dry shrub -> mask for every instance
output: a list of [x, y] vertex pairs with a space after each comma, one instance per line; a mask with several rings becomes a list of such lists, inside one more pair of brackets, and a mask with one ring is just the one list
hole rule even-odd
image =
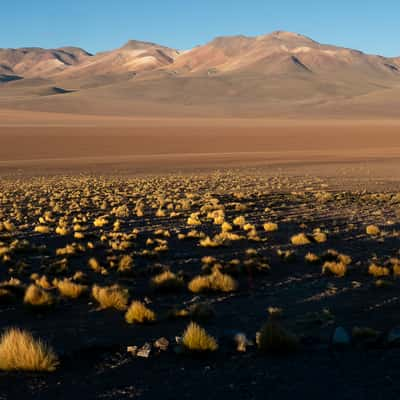
[[131, 271], [134, 265], [134, 263], [133, 258], [129, 255], [124, 255], [120, 260], [119, 262], [118, 269], [119, 272], [127, 272]]
[[34, 284], [31, 284], [26, 290], [24, 298], [24, 303], [31, 306], [40, 307], [48, 307], [54, 304], [54, 298], [51, 293], [41, 288]]
[[198, 276], [193, 279], [189, 284], [189, 290], [194, 293], [209, 292], [209, 291], [222, 292], [231, 292], [237, 290], [238, 284], [236, 280], [230, 276], [226, 274], [224, 274], [217, 270], [215, 270], [212, 274], [205, 276]]
[[115, 285], [107, 287], [101, 287], [95, 284], [92, 289], [92, 295], [96, 301], [100, 304], [101, 309], [113, 308], [120, 311], [123, 311], [127, 309], [129, 294], [128, 290], [120, 287], [119, 285]]
[[368, 273], [376, 278], [386, 277], [390, 275], [390, 271], [389, 268], [385, 267], [380, 267], [373, 263], [369, 266]]
[[331, 261], [333, 262], [326, 261], [323, 265], [322, 269], [322, 273], [330, 273], [334, 275], [334, 276], [341, 277], [345, 276], [345, 275], [347, 271], [347, 266], [345, 263], [341, 262], [337, 262]]
[[308, 263], [314, 264], [319, 262], [320, 261], [320, 257], [317, 255], [313, 253], [310, 252], [306, 254], [305, 259]]
[[134, 301], [130, 306], [127, 311], [125, 315], [125, 319], [127, 323], [132, 324], [138, 323], [139, 324], [154, 322], [156, 319], [156, 314], [151, 310], [145, 306], [145, 304], [139, 301]]
[[163, 291], [172, 291], [181, 289], [183, 287], [184, 283], [183, 279], [170, 271], [166, 271], [160, 274], [159, 274], [152, 278], [151, 282], [151, 286], [155, 289]]
[[43, 225], [39, 225], [34, 228], [34, 230], [35, 232], [43, 234], [46, 234], [50, 232], [50, 228], [47, 226]]
[[26, 371], [46, 371], [50, 372], [55, 370], [59, 363], [58, 358], [53, 349], [43, 342], [34, 338], [29, 332], [14, 328], [10, 328], [0, 337], [0, 370], [9, 371], [17, 370]]
[[276, 223], [270, 222], [266, 222], [268, 223], [264, 223], [263, 227], [266, 232], [273, 232], [278, 230], [278, 224]]
[[327, 237], [326, 233], [320, 231], [316, 231], [313, 235], [313, 239], [318, 243], [323, 243], [327, 241]]
[[65, 297], [75, 299], [79, 297], [86, 292], [87, 292], [88, 288], [87, 286], [75, 283], [68, 279], [63, 279], [65, 280], [59, 281], [57, 283], [57, 287], [60, 293]]
[[218, 348], [218, 344], [215, 338], [211, 336], [201, 327], [197, 323], [191, 322], [186, 329], [183, 335], [182, 339], [182, 343], [186, 350], [194, 352], [215, 352]]
[[310, 239], [308, 237], [305, 233], [300, 233], [296, 235], [293, 235], [291, 238], [291, 243], [294, 245], [306, 245], [311, 243]]
[[380, 230], [378, 226], [374, 225], [370, 225], [366, 227], [366, 232], [367, 234], [372, 236], [376, 236], [380, 234]]
[[299, 346], [299, 342], [298, 337], [293, 334], [289, 332], [284, 328], [274, 319], [271, 319], [264, 324], [259, 333], [257, 343], [259, 349], [262, 353], [279, 355], [282, 354], [287, 354], [298, 350]]

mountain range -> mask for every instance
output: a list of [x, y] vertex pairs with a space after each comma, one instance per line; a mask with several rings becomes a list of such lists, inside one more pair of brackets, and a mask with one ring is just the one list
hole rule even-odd
[[295, 33], [279, 31], [254, 37], [240, 36], [219, 37], [208, 43], [185, 51], [181, 51], [153, 43], [131, 40], [119, 49], [94, 54], [75, 47], [65, 47], [57, 49], [30, 48], [0, 49], [0, 108], [5, 108], [95, 114], [162, 116], [240, 116], [246, 117], [311, 115], [396, 117], [400, 108], [400, 59], [367, 54], [360, 51], [336, 46], [321, 44], [305, 36]]

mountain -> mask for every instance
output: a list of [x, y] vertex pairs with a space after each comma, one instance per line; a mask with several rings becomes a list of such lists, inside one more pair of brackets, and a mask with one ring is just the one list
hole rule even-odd
[[277, 31], [270, 34], [253, 37], [241, 36], [219, 37], [204, 45], [185, 51], [180, 51], [153, 43], [131, 40], [120, 48], [92, 55], [81, 49], [70, 47], [51, 50], [33, 48], [0, 50], [0, 108], [18, 108], [34, 110], [93, 114], [183, 116], [241, 116], [252, 117], [331, 114], [335, 116], [352, 115], [352, 109], [357, 110], [357, 115], [398, 116], [398, 95], [400, 91], [400, 59], [367, 54], [360, 51], [331, 45], [321, 44], [305, 36], [296, 33]]
[[95, 56], [65, 70], [58, 74], [58, 78], [79, 78], [92, 77], [98, 75], [125, 74], [129, 73], [132, 75], [142, 72], [154, 70], [172, 64], [179, 54], [177, 50], [158, 45], [153, 43], [130, 40], [125, 45], [118, 49], [111, 51], [99, 53]]
[[82, 63], [86, 59], [92, 56], [82, 49], [74, 47], [63, 47], [65, 48], [53, 49], [31, 48], [7, 49], [0, 49], [0, 74], [13, 75], [29, 78], [32, 77], [47, 77], [64, 70], [69, 67]]
[[351, 74], [361, 75], [370, 78], [385, 79], [400, 75], [400, 71], [395, 61], [388, 58], [365, 54], [359, 51], [327, 45], [322, 45], [307, 37], [295, 33], [278, 31], [271, 34], [255, 37], [236, 36], [232, 37], [220, 37], [207, 44], [188, 51], [178, 57], [175, 63], [171, 66], [176, 72], [184, 74], [230, 74], [239, 72], [258, 73], [270, 75], [293, 74], [305, 74], [309, 73], [321, 75], [327, 75], [332, 74], [345, 76]]

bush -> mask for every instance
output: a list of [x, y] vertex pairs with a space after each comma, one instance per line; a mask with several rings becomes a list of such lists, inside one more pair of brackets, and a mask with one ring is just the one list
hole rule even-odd
[[32, 371], [53, 371], [57, 368], [59, 361], [57, 356], [51, 347], [50, 347], [40, 340], [34, 339], [31, 333], [15, 328], [10, 328], [0, 337], [0, 370], [9, 371], [15, 370]]
[[94, 285], [92, 289], [92, 295], [97, 301], [100, 305], [101, 309], [113, 308], [120, 311], [126, 310], [127, 308], [129, 293], [127, 289], [124, 289], [117, 285], [106, 287], [102, 287]]
[[291, 237], [291, 243], [294, 245], [306, 245], [311, 243], [310, 239], [308, 237], [305, 233], [300, 233]]
[[194, 352], [215, 352], [218, 348], [218, 344], [215, 338], [211, 336], [201, 327], [197, 323], [191, 322], [186, 329], [183, 335], [182, 339], [182, 343], [185, 349]]
[[63, 281], [58, 281], [57, 283], [57, 287], [60, 293], [65, 297], [75, 299], [79, 297], [88, 290], [88, 287], [84, 285], [78, 284], [73, 282], [68, 279], [64, 279]]
[[231, 292], [237, 290], [238, 284], [236, 280], [230, 276], [226, 274], [224, 274], [217, 270], [215, 270], [212, 274], [205, 276], [198, 276], [193, 279], [189, 284], [189, 290], [194, 293], [198, 293], [211, 291], [218, 292]]
[[127, 323], [132, 324], [137, 323], [141, 324], [145, 323], [154, 322], [156, 319], [156, 314], [151, 310], [145, 306], [145, 304], [139, 301], [134, 301], [130, 306], [127, 311], [125, 315], [125, 319]]
[[328, 261], [323, 264], [322, 272], [325, 273], [330, 273], [338, 277], [344, 277], [347, 271], [347, 266], [345, 263], [341, 262], [335, 262], [333, 261], [331, 262]]
[[48, 307], [54, 304], [54, 298], [51, 293], [33, 284], [26, 289], [24, 299], [24, 303], [32, 306], [39, 307]]
[[264, 324], [259, 333], [257, 343], [259, 349], [262, 353], [279, 355], [280, 354], [287, 354], [298, 350], [299, 346], [299, 341], [297, 337], [293, 334], [289, 332], [281, 326], [278, 322], [271, 318], [266, 324]]
[[160, 274], [159, 274], [152, 278], [151, 282], [151, 286], [155, 289], [163, 291], [171, 291], [178, 290], [182, 288], [184, 284], [183, 279], [179, 277], [171, 271], [166, 271]]

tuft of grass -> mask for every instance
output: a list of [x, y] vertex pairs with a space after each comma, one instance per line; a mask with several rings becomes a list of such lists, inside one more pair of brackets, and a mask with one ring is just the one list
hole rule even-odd
[[101, 309], [113, 308], [117, 310], [122, 311], [126, 310], [128, 305], [129, 293], [127, 289], [122, 288], [118, 285], [116, 285], [105, 287], [101, 287], [95, 284], [92, 289], [92, 295], [99, 304]]
[[151, 286], [155, 289], [162, 291], [173, 291], [181, 289], [183, 287], [184, 283], [183, 279], [170, 271], [166, 271], [153, 277], [151, 281]]
[[310, 239], [308, 237], [305, 233], [300, 233], [296, 235], [293, 235], [291, 238], [291, 242], [292, 244], [297, 246], [302, 245], [306, 245], [311, 243]]
[[58, 358], [52, 348], [39, 339], [35, 339], [30, 332], [15, 328], [10, 328], [4, 332], [0, 338], [0, 370], [7, 371], [44, 371], [51, 372], [55, 370], [59, 364]]
[[266, 354], [270, 354], [279, 355], [291, 353], [298, 350], [299, 346], [299, 341], [297, 336], [288, 331], [284, 328], [274, 319], [270, 319], [268, 322], [263, 325], [259, 333], [257, 343], [259, 351]]
[[192, 352], [215, 352], [218, 348], [218, 344], [215, 338], [209, 335], [204, 328], [200, 327], [197, 323], [191, 322], [188, 326], [183, 334], [182, 343], [185, 349]]
[[87, 292], [88, 288], [87, 286], [75, 283], [68, 279], [63, 279], [65, 280], [59, 281], [57, 283], [57, 287], [62, 296], [70, 298], [75, 299], [79, 297], [86, 292]]
[[118, 269], [119, 272], [127, 272], [131, 271], [134, 265], [134, 261], [132, 257], [129, 255], [124, 255], [120, 260], [119, 262]]
[[127, 323], [132, 324], [141, 324], [153, 322], [156, 320], [156, 315], [151, 309], [147, 308], [145, 304], [139, 301], [134, 301], [130, 306], [127, 311], [125, 315], [125, 319]]
[[374, 225], [368, 225], [366, 228], [366, 232], [367, 234], [372, 236], [376, 236], [380, 234], [380, 230], [378, 226]]
[[24, 303], [31, 306], [40, 307], [48, 307], [54, 304], [54, 298], [51, 293], [41, 288], [34, 284], [32, 284], [26, 289], [24, 299]]
[[345, 275], [347, 271], [347, 266], [345, 263], [341, 262], [337, 262], [331, 261], [333, 262], [326, 261], [323, 265], [322, 269], [322, 273], [330, 273], [334, 275], [334, 276], [341, 277], [345, 276]]
[[34, 228], [34, 232], [40, 233], [42, 234], [46, 234], [50, 232], [50, 228], [48, 226], [44, 225], [39, 225]]
[[380, 278], [389, 276], [390, 274], [390, 269], [386, 267], [380, 267], [373, 263], [369, 266], [368, 273], [376, 278]]
[[327, 237], [326, 233], [319, 231], [317, 231], [313, 233], [313, 239], [318, 243], [323, 243], [327, 241]]
[[306, 262], [311, 263], [309, 264], [314, 264], [319, 262], [320, 261], [320, 257], [314, 253], [308, 252], [305, 257]]
[[264, 223], [263, 227], [266, 232], [273, 232], [278, 230], [278, 224], [276, 223], [271, 222], [267, 222], [265, 223]]
[[191, 292], [196, 293], [215, 291], [216, 292], [232, 292], [238, 289], [238, 284], [236, 280], [229, 275], [221, 273], [219, 270], [215, 270], [212, 274], [205, 276], [197, 276], [190, 282], [188, 287]]

